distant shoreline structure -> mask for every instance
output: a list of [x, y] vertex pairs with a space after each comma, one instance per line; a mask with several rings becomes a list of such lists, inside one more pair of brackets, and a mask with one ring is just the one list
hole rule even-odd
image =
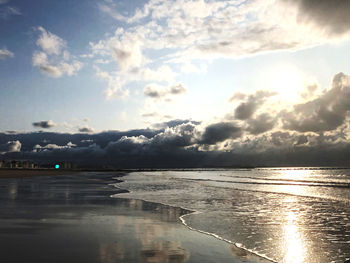
[[346, 166], [300, 166], [259, 166], [241, 165], [219, 166], [213, 165], [209, 165], [194, 167], [133, 167], [135, 168], [127, 167], [120, 167], [91, 165], [92, 166], [80, 166], [75, 163], [66, 161], [60, 161], [54, 162], [54, 161], [42, 163], [38, 162], [34, 162], [26, 160], [0, 160], [0, 170], [18, 170], [29, 171], [27, 170], [36, 171], [75, 171], [79, 172], [88, 171], [94, 172], [105, 171], [125, 172], [124, 171], [130, 172], [145, 171], [159, 171], [172, 170], [176, 171], [197, 170], [223, 170], [227, 169], [238, 170], [266, 169], [287, 170], [323, 170], [350, 169], [350, 167]]

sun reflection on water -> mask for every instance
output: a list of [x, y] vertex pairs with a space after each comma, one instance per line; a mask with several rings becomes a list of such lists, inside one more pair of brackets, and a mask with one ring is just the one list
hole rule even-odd
[[308, 187], [312, 182], [311, 178], [314, 176], [313, 172], [308, 170], [282, 170], [279, 176], [281, 178], [288, 181], [284, 181], [284, 183], [288, 182], [288, 185], [280, 185], [278, 186], [278, 190], [284, 192], [292, 194], [301, 195], [309, 195], [316, 194], [312, 192], [312, 188]]
[[[306, 252], [304, 246], [304, 242], [302, 232], [299, 226], [300, 222], [300, 218], [297, 212], [292, 210], [290, 210], [285, 212], [285, 223], [283, 227], [284, 241], [284, 246], [285, 254], [283, 262], [286, 263], [301, 263], [305, 262]], [[292, 202], [292, 203], [296, 201], [296, 199], [290, 196], [285, 202]]]

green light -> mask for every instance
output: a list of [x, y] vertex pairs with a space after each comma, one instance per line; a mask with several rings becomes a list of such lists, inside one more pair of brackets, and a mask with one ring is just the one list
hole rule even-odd
[[58, 165], [57, 163], [55, 166], [56, 169], [59, 169], [60, 167], [59, 163]]

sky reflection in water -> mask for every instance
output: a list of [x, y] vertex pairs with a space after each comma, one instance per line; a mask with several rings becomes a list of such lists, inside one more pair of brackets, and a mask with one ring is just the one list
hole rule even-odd
[[350, 208], [348, 204], [350, 200], [350, 170], [344, 169], [312, 169], [254, 169], [250, 170], [173, 171], [162, 171], [131, 173], [119, 187], [131, 190], [131, 194], [121, 194], [125, 197], [140, 198], [151, 201], [159, 202], [203, 212], [198, 214], [188, 215], [184, 218], [191, 227], [215, 234], [232, 241], [241, 244], [248, 249], [282, 263], [300, 262], [305, 263], [343, 263], [350, 255], [349, 247], [350, 241]]
[[115, 182], [112, 174], [84, 174], [71, 176], [43, 177], [20, 179], [0, 179], [0, 245], [1, 259], [7, 262], [77, 262], [109, 263], [116, 262], [179, 262], [241, 262], [241, 258], [250, 263], [264, 262], [240, 249], [212, 237], [192, 231], [180, 224], [179, 217], [187, 213], [185, 209], [139, 200], [109, 197], [121, 190], [107, 185]]

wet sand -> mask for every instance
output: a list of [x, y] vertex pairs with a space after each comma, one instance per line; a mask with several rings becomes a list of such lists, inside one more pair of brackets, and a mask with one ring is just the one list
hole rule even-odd
[[36, 176], [34, 177], [40, 176], [65, 175], [70, 174], [79, 173], [79, 171], [70, 170], [66, 170], [46, 169], [11, 169], [1, 168], [0, 171], [0, 178], [20, 178], [31, 177]]
[[190, 230], [180, 223], [179, 216], [190, 212], [183, 209], [134, 199], [111, 198], [110, 195], [125, 192], [107, 184], [117, 182], [113, 178], [122, 175], [114, 173], [85, 173], [21, 178], [4, 178], [0, 180], [0, 256], [2, 262], [101, 262], [105, 263], [114, 262], [268, 262], [234, 246], [207, 235]]

